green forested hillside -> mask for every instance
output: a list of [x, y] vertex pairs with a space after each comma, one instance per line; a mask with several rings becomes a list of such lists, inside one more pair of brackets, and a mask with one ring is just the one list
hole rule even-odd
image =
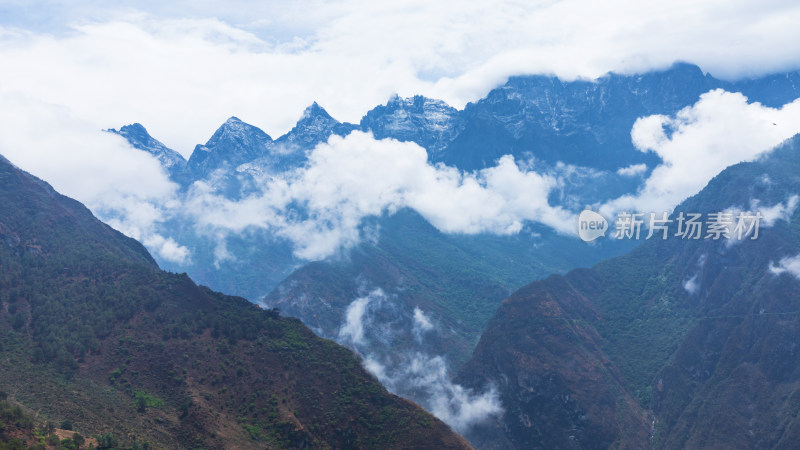
[[371, 377], [352, 353], [332, 342], [317, 338], [297, 320], [280, 318], [276, 312], [261, 310], [244, 299], [225, 296], [195, 285], [187, 276], [161, 272], [142, 246], [96, 220], [83, 205], [57, 194], [52, 188], [1, 159], [0, 164], [0, 340], [0, 390], [8, 393], [9, 400], [37, 412], [37, 420], [60, 424], [66, 420], [84, 436], [112, 435], [123, 448], [147, 443], [157, 448], [281, 448], [286, 447], [347, 448], [424, 447], [467, 448], [465, 441], [418, 406], [390, 394]]
[[735, 165], [721, 172], [700, 193], [679, 205], [675, 211], [709, 214], [726, 210], [759, 211], [763, 214], [758, 238], [741, 240], [683, 239], [674, 236], [677, 226], [671, 223], [669, 240], [648, 240], [629, 254], [605, 261], [590, 269], [576, 270], [528, 285], [505, 300], [487, 328], [471, 360], [459, 371], [459, 380], [469, 387], [496, 383], [505, 409], [504, 417], [473, 431], [476, 446], [493, 440], [517, 448], [547, 448], [558, 447], [599, 448], [609, 445], [634, 448], [793, 448], [800, 437], [800, 361], [796, 345], [800, 337], [800, 274], [791, 262], [800, 255], [800, 210], [796, 209], [800, 183], [800, 136], [795, 137], [759, 160]]

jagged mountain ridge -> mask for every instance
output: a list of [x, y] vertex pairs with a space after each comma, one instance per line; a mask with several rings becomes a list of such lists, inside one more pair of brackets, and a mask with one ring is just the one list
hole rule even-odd
[[[468, 123], [464, 128], [465, 132], [454, 141], [444, 153], [441, 161], [468, 169], [484, 168], [504, 154], [522, 155], [526, 152], [551, 164], [558, 162], [607, 170], [613, 170], [633, 164], [657, 162], [652, 155], [646, 155], [636, 150], [631, 143], [629, 133], [636, 119], [649, 114], [673, 114], [682, 108], [695, 102], [699, 95], [724, 84], [709, 75], [704, 74], [696, 65], [677, 64], [666, 71], [627, 76], [612, 73], [593, 81], [580, 80], [565, 82], [553, 77], [541, 76], [511, 77], [505, 85], [492, 91], [482, 100], [467, 105], [462, 115]], [[491, 142], [484, 137], [491, 136]]]
[[[266, 166], [285, 170], [303, 162], [302, 154], [334, 134], [342, 136], [356, 129], [372, 132], [378, 139], [387, 138], [414, 142], [427, 149], [431, 162], [442, 162], [469, 171], [491, 166], [501, 155], [510, 154], [522, 159], [532, 157], [551, 165], [558, 162], [610, 171], [638, 163], [656, 164], [655, 155], [638, 152], [630, 141], [630, 129], [637, 118], [653, 114], [672, 114], [696, 101], [701, 94], [713, 89], [741, 92], [751, 100], [773, 107], [778, 107], [800, 96], [800, 73], [794, 72], [732, 82], [717, 79], [691, 64], [677, 63], [666, 70], [634, 75], [608, 74], [595, 80], [563, 81], [555, 77], [539, 75], [511, 77], [504, 85], [490, 91], [486, 97], [458, 110], [439, 100], [416, 96], [404, 99], [397, 96], [367, 112], [358, 125], [338, 122], [315, 102], [305, 110], [301, 118], [292, 130], [274, 141], [264, 132], [233, 117], [220, 127], [206, 145], [198, 145], [189, 160], [189, 169], [195, 179], [200, 179], [223, 165], [235, 167], [250, 163], [248, 169], [259, 166], [254, 161], [269, 155], [269, 147], [275, 147], [277, 156], [266, 159]], [[125, 136], [136, 146], [147, 148], [143, 143], [153, 138], [129, 134]], [[282, 163], [274, 160], [284, 154], [294, 155]]]
[[402, 141], [413, 141], [428, 150], [430, 160], [435, 160], [448, 144], [453, 141], [464, 128], [464, 120], [459, 116], [460, 111], [439, 100], [427, 98], [419, 95], [405, 99], [396, 95], [385, 104], [378, 106], [367, 112], [360, 122], [361, 130], [372, 132], [376, 139], [390, 138]]
[[531, 155], [552, 165], [558, 162], [612, 171], [634, 164], [646, 163], [649, 167], [658, 162], [654, 155], [641, 153], [631, 144], [630, 131], [637, 118], [654, 114], [671, 115], [696, 101], [702, 93], [717, 89], [744, 93], [751, 100], [778, 107], [800, 96], [800, 75], [796, 72], [753, 80], [745, 80], [733, 83], [716, 79], [692, 64], [678, 63], [666, 70], [636, 75], [622, 75], [611, 73], [592, 81], [579, 80], [567, 82], [548, 76], [512, 76], [506, 84], [491, 91], [485, 98], [467, 105], [459, 115], [462, 130], [436, 160], [467, 170], [474, 170], [492, 165], [496, 159], [505, 154], [519, 156]]
[[342, 136], [357, 128], [355, 125], [348, 123], [342, 123], [330, 116], [327, 111], [315, 102], [312, 105], [305, 109], [302, 116], [295, 126], [288, 132], [275, 141], [278, 144], [286, 144], [294, 146], [300, 151], [311, 148], [320, 143], [325, 141], [333, 134]]

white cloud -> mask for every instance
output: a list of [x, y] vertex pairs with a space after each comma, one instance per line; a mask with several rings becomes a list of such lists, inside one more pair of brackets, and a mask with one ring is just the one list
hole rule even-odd
[[708, 255], [707, 253], [702, 253], [698, 258], [695, 264], [697, 272], [689, 278], [684, 280], [682, 284], [683, 288], [690, 294], [693, 295], [699, 292], [700, 286], [700, 282], [698, 279], [704, 266], [707, 259]]
[[366, 296], [355, 299], [347, 308], [345, 314], [345, 320], [340, 329], [338, 335], [340, 341], [344, 341], [356, 346], [364, 344], [364, 319], [367, 312], [367, 308], [371, 301], [377, 298], [379, 299], [384, 297], [384, 292], [380, 289], [376, 289]]
[[[448, 365], [444, 357], [431, 355], [424, 351], [411, 350], [397, 351], [393, 342], [397, 337], [409, 333], [416, 337], [417, 345], [424, 349], [421, 330], [432, 331], [435, 327], [417, 306], [412, 312], [402, 312], [402, 307], [384, 301], [389, 297], [380, 289], [375, 289], [365, 296], [355, 299], [348, 307], [336, 341], [348, 346], [362, 356], [364, 367], [392, 392], [401, 395], [409, 396], [427, 410], [459, 432], [464, 432], [473, 425], [502, 412], [502, 406], [496, 389], [491, 386], [479, 393], [452, 382]], [[381, 315], [375, 313], [383, 307], [384, 317], [392, 317], [389, 322], [382, 322]]]
[[428, 331], [433, 329], [433, 325], [430, 320], [422, 311], [422, 310], [415, 306], [413, 315], [414, 319], [415, 328], [417, 328], [422, 331]]
[[415, 307], [413, 313], [413, 328], [412, 332], [415, 338], [419, 342], [421, 342], [425, 333], [434, 329], [434, 325], [430, 320], [419, 307]]
[[390, 3], [350, 0], [333, 3], [317, 1], [219, 4], [204, 2], [128, 2], [103, 5], [93, 1], [63, 3], [43, 1], [6, 5], [0, 27], [0, 90], [22, 92], [36, 99], [66, 106], [99, 129], [137, 121], [144, 123], [170, 146], [187, 155], [196, 142], [198, 129], [210, 133], [227, 117], [234, 114], [276, 135], [288, 130], [306, 106], [316, 99], [341, 120], [357, 121], [366, 110], [397, 93], [406, 96], [421, 94], [441, 98], [458, 107], [477, 99], [511, 75], [525, 73], [552, 73], [566, 78], [598, 76], [610, 70], [629, 72], [665, 67], [677, 60], [694, 61], [717, 76], [740, 76], [798, 67], [800, 6], [790, 1], [751, 2], [726, 0], [661, 2], [644, 9], [635, 1], [613, 0], [601, 3], [582, 0], [551, 2], [486, 1], [428, 2], [417, 0]]
[[653, 170], [637, 194], [623, 196], [607, 203], [601, 210], [605, 215], [612, 216], [614, 211], [623, 210], [646, 211], [669, 211], [686, 198], [698, 192], [718, 173], [732, 164], [755, 159], [800, 131], [800, 99], [786, 105], [779, 109], [766, 107], [758, 103], [749, 103], [742, 94], [715, 90], [702, 95], [697, 103], [681, 110], [673, 117], [658, 115], [644, 117], [637, 120], [631, 132], [634, 145], [643, 152], [653, 151], [662, 159], [662, 163]]
[[625, 167], [617, 170], [617, 174], [624, 176], [634, 176], [639, 175], [647, 171], [647, 165], [642, 163], [643, 164], [636, 164]]
[[777, 265], [773, 263], [770, 264], [769, 271], [774, 274], [777, 275], [784, 273], [789, 273], [795, 277], [800, 279], [800, 254], [790, 257], [785, 257], [780, 260]]
[[503, 410], [497, 391], [491, 387], [481, 394], [451, 382], [446, 361], [441, 356], [431, 356], [421, 352], [410, 352], [401, 356], [401, 361], [393, 363], [390, 368], [375, 357], [369, 356], [365, 358], [364, 367], [372, 373], [392, 392], [409, 391], [416, 392], [423, 400], [423, 406], [431, 413], [462, 434], [475, 424], [485, 421], [491, 416], [500, 414]]
[[722, 229], [727, 230], [726, 248], [729, 248], [743, 241], [750, 239], [757, 239], [763, 229], [773, 227], [778, 220], [789, 222], [800, 201], [800, 196], [795, 194], [790, 196], [785, 202], [779, 202], [771, 206], [762, 206], [760, 199], [751, 199], [749, 209], [745, 211], [737, 206], [730, 207], [721, 212], [730, 216], [719, 215], [715, 222], [720, 223]]
[[698, 274], [695, 274], [690, 278], [684, 281], [682, 285], [683, 287], [688, 293], [693, 295], [697, 293], [699, 289]]
[[775, 221], [782, 220], [788, 222], [796, 210], [800, 200], [800, 196], [796, 195], [792, 195], [785, 202], [781, 202], [769, 207], [760, 206], [760, 201], [756, 199], [751, 201], [751, 209], [761, 213], [763, 225], [768, 227], [774, 225]]
[[219, 233], [215, 238], [215, 244], [213, 252], [214, 258], [214, 264], [215, 268], [219, 269], [222, 262], [227, 261], [234, 261], [236, 260], [235, 256], [228, 250], [227, 245], [226, 237], [224, 233]]
[[200, 235], [216, 241], [214, 253], [216, 263], [234, 258], [224, 245], [226, 236], [253, 227], [265, 229], [292, 242], [299, 258], [322, 259], [365, 239], [375, 239], [375, 229], [362, 227], [363, 218], [393, 212], [400, 208], [414, 208], [443, 232], [512, 234], [519, 232], [525, 220], [539, 221], [564, 232], [573, 232], [570, 212], [548, 205], [547, 196], [558, 183], [556, 178], [522, 168], [509, 156], [502, 158], [497, 166], [475, 173], [463, 173], [452, 167], [429, 165], [426, 151], [417, 145], [390, 140], [376, 140], [368, 133], [355, 132], [344, 138], [335, 136], [311, 152], [308, 164], [283, 177], [265, 180], [262, 192], [235, 201], [219, 195], [208, 182], [196, 182], [185, 196], [179, 193], [153, 157], [132, 148], [119, 136], [98, 131], [60, 107], [34, 102], [18, 101], [18, 95], [7, 95], [5, 104], [10, 106], [0, 113], [0, 151], [16, 164], [50, 181], [56, 189], [83, 202], [115, 228], [141, 241], [152, 251], [168, 261], [185, 264], [190, 260], [189, 250], [159, 231], [158, 224], [179, 215], [188, 215]]
[[[414, 143], [375, 139], [368, 133], [354, 132], [345, 137], [334, 136], [310, 152], [308, 164], [278, 178], [264, 179], [261, 192], [234, 201], [217, 194], [211, 184], [197, 181], [185, 196], [179, 196], [153, 157], [130, 148], [121, 137], [97, 131], [64, 108], [20, 98], [18, 93], [3, 97], [14, 107], [5, 110], [0, 148], [13, 162], [53, 182], [57, 189], [80, 200], [116, 228], [137, 239], [166, 260], [186, 264], [190, 259], [189, 250], [157, 230], [161, 221], [185, 213], [201, 235], [216, 239], [215, 262], [234, 258], [225, 247], [226, 236], [255, 226], [293, 243], [297, 257], [310, 260], [325, 258], [366, 239], [374, 239], [375, 229], [363, 229], [364, 218], [412, 207], [442, 232], [518, 234], [526, 221], [539, 222], [563, 233], [574, 233], [574, 213], [548, 203], [549, 195], [564, 184], [557, 172], [537, 173], [533, 162], [516, 162], [512, 156], [503, 156], [495, 166], [469, 174], [452, 167], [428, 164], [426, 151]], [[669, 210], [685, 197], [699, 191], [711, 177], [732, 163], [755, 158], [800, 129], [800, 99], [778, 110], [748, 103], [740, 94], [713, 91], [703, 95], [698, 103], [679, 112], [674, 118], [655, 116], [639, 119], [631, 132], [635, 143], [642, 151], [655, 151], [665, 161], [654, 169], [637, 195], [624, 196], [606, 204], [601, 211], [608, 217], [610, 209], [628, 208], [643, 211]], [[797, 205], [797, 198], [785, 204], [762, 209], [765, 224], [792, 212]]]
[[164, 259], [168, 261], [180, 264], [187, 264], [190, 259], [190, 251], [185, 247], [180, 245], [171, 238], [166, 238], [158, 234], [154, 233], [144, 239], [143, 244], [147, 247], [153, 250]]
[[0, 94], [0, 152], [13, 163], [50, 183], [60, 193], [78, 199], [109, 224], [128, 235], [141, 241], [151, 250], [167, 260], [186, 263], [189, 256], [188, 250], [171, 239], [160, 235], [156, 230], [157, 224], [165, 219], [177, 205], [174, 199], [176, 186], [168, 180], [158, 161], [146, 153], [132, 148], [121, 137], [101, 131], [71, 113], [69, 109], [34, 100], [18, 94]]
[[364, 218], [393, 212], [401, 208], [413, 208], [442, 232], [512, 234], [520, 232], [525, 221], [541, 222], [563, 233], [575, 233], [573, 213], [548, 204], [548, 195], [559, 183], [554, 177], [521, 168], [510, 155], [501, 158], [496, 166], [473, 173], [464, 173], [452, 167], [428, 164], [426, 151], [414, 143], [391, 140], [375, 140], [370, 133], [354, 132], [343, 138], [334, 135], [327, 143], [320, 144], [310, 153], [308, 164], [283, 177], [267, 180], [262, 193], [234, 201], [218, 196], [206, 183], [195, 183], [186, 201], [186, 208], [199, 228], [236, 233], [250, 227], [264, 228], [294, 243], [296, 256], [306, 259], [322, 259], [359, 242], [365, 237], [360, 228]]

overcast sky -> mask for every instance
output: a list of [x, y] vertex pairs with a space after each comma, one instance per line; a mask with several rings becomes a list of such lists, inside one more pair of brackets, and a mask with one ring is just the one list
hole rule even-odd
[[338, 2], [86, 1], [18, 1], [0, 1], [0, 94], [12, 93], [68, 109], [68, 113], [100, 129], [141, 121], [158, 138], [188, 157], [195, 144], [204, 142], [227, 117], [235, 115], [276, 137], [291, 128], [305, 107], [315, 100], [340, 120], [357, 121], [370, 108], [387, 100], [394, 92], [404, 96], [419, 94], [440, 98], [458, 107], [477, 99], [515, 73], [553, 73], [566, 78], [598, 76], [608, 71], [631, 72], [664, 67], [676, 60], [687, 60], [724, 79], [800, 68], [800, 4], [795, 1], [545, 1], [529, 1], [385, 2], [347, 0]]
[[[267, 131], [274, 139], [290, 129], [306, 107], [316, 100], [339, 120], [357, 122], [365, 112], [396, 94], [406, 97], [418, 94], [439, 98], [459, 108], [482, 97], [513, 74], [554, 74], [565, 79], [594, 78], [610, 71], [632, 73], [667, 67], [677, 60], [693, 62], [716, 77], [733, 79], [800, 69], [800, 3], [793, 1], [531, 1], [386, 2], [347, 0], [336, 2], [88, 1], [0, 1], [0, 154], [90, 207], [99, 216], [168, 260], [189, 261], [189, 250], [159, 231], [159, 224], [177, 214], [195, 214], [197, 225], [215, 229], [220, 237], [248, 226], [267, 227], [293, 242], [298, 255], [314, 260], [361, 239], [357, 229], [362, 217], [402, 207], [414, 208], [444, 232], [518, 233], [525, 221], [542, 222], [563, 233], [572, 230], [571, 213], [547, 202], [549, 192], [560, 183], [551, 174], [535, 173], [508, 156], [481, 173], [465, 174], [454, 168], [429, 166], [424, 149], [359, 133], [319, 146], [310, 157], [311, 164], [292, 173], [291, 183], [265, 185], [263, 194], [237, 203], [197, 189], [195, 197], [181, 198], [155, 159], [129, 146], [122, 138], [100, 131], [139, 121], [156, 137], [188, 158], [196, 143], [204, 143], [226, 118], [234, 115]], [[608, 214], [615, 208], [670, 208], [699, 189], [723, 167], [757, 156], [800, 130], [800, 101], [775, 109], [752, 104], [740, 94], [717, 92], [705, 95], [676, 116], [640, 118], [631, 135], [638, 149], [657, 153], [663, 160], [640, 189], [603, 206]], [[278, 198], [309, 202], [325, 222], [288, 223]], [[352, 176], [365, 160], [370, 162], [367, 172]], [[619, 168], [634, 177], [643, 168]], [[345, 199], [330, 194], [348, 192]]]

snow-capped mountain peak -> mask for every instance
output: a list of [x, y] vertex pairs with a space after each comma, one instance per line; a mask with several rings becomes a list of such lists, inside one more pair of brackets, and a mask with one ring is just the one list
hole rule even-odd
[[273, 141], [269, 135], [255, 126], [248, 124], [233, 116], [219, 127], [205, 145], [197, 145], [186, 166], [196, 179], [203, 178], [215, 170], [224, 166], [235, 167], [243, 163], [252, 161], [264, 155]]

